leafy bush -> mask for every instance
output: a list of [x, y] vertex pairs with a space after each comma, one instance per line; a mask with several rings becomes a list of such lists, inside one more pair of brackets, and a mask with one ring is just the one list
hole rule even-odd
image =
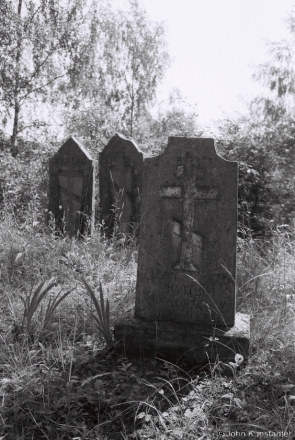
[[56, 152], [56, 148], [51, 145], [41, 145], [34, 143], [24, 142], [18, 155], [14, 157], [6, 150], [0, 152], [0, 205], [3, 212], [9, 210], [19, 221], [24, 222], [29, 212], [31, 217], [31, 223], [39, 221], [44, 224], [45, 212], [48, 204], [47, 199], [48, 167], [48, 159]]

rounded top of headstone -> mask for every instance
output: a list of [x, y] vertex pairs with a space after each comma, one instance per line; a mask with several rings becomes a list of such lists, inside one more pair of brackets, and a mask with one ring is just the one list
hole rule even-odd
[[191, 150], [192, 154], [194, 152], [204, 157], [216, 159], [220, 159], [223, 161], [229, 162], [231, 164], [237, 164], [237, 161], [230, 161], [220, 156], [216, 149], [216, 144], [214, 138], [204, 138], [172, 136], [168, 138], [168, 143], [166, 148], [163, 154], [172, 155], [176, 153], [182, 152], [186, 150], [186, 149]]

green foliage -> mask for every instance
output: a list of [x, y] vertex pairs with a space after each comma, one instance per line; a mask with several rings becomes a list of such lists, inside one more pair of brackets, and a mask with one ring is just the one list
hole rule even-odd
[[237, 121], [222, 121], [219, 127], [219, 133], [217, 139], [217, 144], [218, 150], [223, 157], [229, 160], [236, 160], [239, 164], [238, 187], [238, 218], [241, 232], [246, 228], [257, 234], [264, 233], [267, 228], [266, 221], [271, 219], [270, 192], [270, 183], [267, 179], [269, 169], [272, 165], [264, 146], [248, 130], [247, 121], [245, 117]]
[[[37, 310], [44, 302], [43, 300], [47, 297], [48, 292], [57, 284], [55, 278], [51, 278], [50, 280], [42, 282], [36, 289], [35, 291], [31, 290], [32, 291], [28, 294], [19, 295], [24, 307], [22, 323], [21, 329], [28, 337], [31, 333], [32, 329], [32, 320]], [[42, 314], [42, 322], [40, 326], [40, 330], [47, 330], [55, 311], [58, 306], [74, 289], [72, 289], [62, 294], [61, 290], [54, 298], [50, 297], [45, 306], [44, 305], [45, 309]]]
[[[167, 147], [168, 136], [193, 136], [200, 137], [203, 133], [201, 128], [197, 122], [197, 115], [195, 109], [186, 102], [179, 90], [174, 89], [171, 93], [168, 99], [160, 103], [156, 103], [153, 108], [143, 109], [141, 113], [137, 118], [133, 120], [133, 137], [143, 152], [149, 156], [160, 154]], [[112, 112], [98, 103], [94, 103], [92, 107], [72, 114], [69, 121], [69, 130], [82, 136], [87, 147], [91, 149], [94, 156], [97, 154], [97, 148], [101, 151], [116, 131], [121, 133], [128, 137], [130, 135], [130, 131], [119, 114]]]
[[[103, 125], [107, 126], [107, 138], [117, 130], [116, 124], [120, 121], [124, 131], [132, 135], [134, 124], [155, 96], [156, 89], [169, 63], [169, 57], [165, 48], [164, 29], [162, 24], [149, 22], [144, 9], [140, 8], [137, 2], [130, 2], [129, 11], [113, 11], [108, 2], [89, 0], [85, 2], [81, 0], [61, 2], [42, 0], [18, 1], [16, 6], [11, 0], [6, 0], [1, 7], [0, 32], [3, 36], [0, 42], [0, 74], [2, 79], [0, 89], [1, 97], [8, 116], [11, 110], [14, 116], [13, 145], [19, 132], [27, 133], [31, 130], [38, 132], [47, 125], [53, 110], [60, 112], [65, 109], [64, 119], [77, 121], [77, 113], [82, 120], [86, 112], [93, 113], [94, 108], [98, 114], [95, 119], [102, 128], [100, 137], [104, 135]], [[40, 113], [48, 114], [49, 118], [41, 119]], [[7, 123], [7, 118], [3, 117], [3, 124]], [[93, 140], [93, 129], [89, 131]], [[114, 118], [115, 126], [111, 122]]]
[[[24, 306], [23, 320], [22, 325], [27, 335], [28, 335], [31, 329], [32, 319], [35, 313], [41, 302], [49, 291], [54, 287], [55, 283], [54, 277], [48, 281], [45, 281], [40, 284], [34, 292], [32, 291], [29, 295], [19, 296]], [[48, 313], [50, 307], [48, 307], [45, 316], [49, 318]]]
[[[119, 11], [117, 20], [117, 36], [116, 40], [117, 44], [117, 61], [118, 65], [116, 89], [112, 93], [110, 97], [113, 109], [117, 107], [117, 112], [121, 113], [123, 120], [125, 120], [130, 136], [133, 136], [133, 131], [134, 123], [144, 111], [155, 96], [156, 89], [159, 83], [163, 78], [165, 69], [169, 62], [169, 58], [168, 54], [165, 50], [164, 29], [162, 24], [149, 22], [145, 10], [140, 8], [137, 1], [130, 1], [130, 8], [126, 11]], [[120, 111], [123, 106], [124, 111]]]
[[100, 293], [100, 306], [93, 291], [84, 279], [82, 279], [83, 282], [91, 299], [94, 304], [97, 315], [93, 314], [93, 316], [98, 325], [99, 330], [101, 331], [108, 346], [111, 346], [112, 342], [112, 339], [110, 327], [110, 311], [108, 298], [106, 301], [106, 306], [104, 305], [104, 301], [102, 288], [101, 281], [99, 285]]
[[[270, 94], [251, 101], [250, 116], [220, 123], [218, 146], [221, 154], [231, 160], [239, 160], [239, 218], [241, 226], [238, 247], [237, 310], [251, 315], [251, 355], [248, 365], [244, 366], [237, 352], [227, 364], [217, 363], [208, 369], [184, 371], [170, 363], [157, 360], [127, 360], [101, 348], [112, 343], [110, 323], [134, 307], [137, 251], [135, 243], [127, 247], [127, 236], [121, 235], [119, 247], [115, 239], [108, 241], [98, 231], [83, 240], [56, 239], [54, 233], [42, 226], [46, 199], [46, 161], [55, 151], [55, 146], [23, 145], [15, 159], [7, 151], [1, 152], [0, 287], [1, 298], [0, 393], [2, 397], [0, 437], [64, 439], [71, 438], [182, 438], [189, 437], [211, 439], [220, 431], [267, 431], [294, 431], [294, 278], [295, 240], [292, 230], [283, 226], [272, 228], [267, 239], [254, 240], [247, 230], [263, 232], [277, 221], [290, 221], [293, 215], [294, 185], [294, 121], [291, 103], [293, 98], [292, 47], [273, 46], [274, 59], [269, 66], [260, 67], [260, 77], [270, 89]], [[73, 20], [78, 24], [72, 33], [60, 40], [62, 53], [69, 53], [62, 66], [68, 73], [45, 94], [38, 95], [43, 100], [55, 100], [59, 93], [62, 105], [67, 104], [69, 125], [75, 127], [91, 147], [103, 146], [118, 128], [127, 135], [132, 133], [147, 153], [158, 154], [166, 144], [168, 135], [197, 135], [201, 133], [193, 109], [184, 110], [182, 98], [176, 91], [168, 103], [160, 106], [156, 116], [150, 109], [157, 81], [161, 79], [167, 60], [163, 43], [163, 27], [151, 24], [136, 3], [132, 3], [129, 14], [115, 15], [104, 2], [86, 3], [84, 9], [73, 10]], [[17, 49], [19, 27], [12, 2], [6, 1], [0, 4], [0, 62], [10, 62], [8, 47]], [[50, 45], [41, 41], [55, 31], [56, 3], [43, 1], [43, 11], [27, 1], [26, 7], [42, 18], [39, 23], [27, 25], [39, 38], [36, 48], [45, 54]], [[37, 310], [41, 310], [44, 335], [36, 340], [16, 338], [11, 324], [22, 320], [26, 333], [31, 333]], [[20, 83], [37, 66], [39, 53], [19, 76]], [[54, 278], [66, 291], [50, 298]], [[54, 74], [54, 59], [44, 67], [44, 78]], [[58, 322], [48, 325], [58, 307]], [[30, 290], [32, 278], [38, 281], [38, 287]], [[156, 58], [149, 71], [150, 56]], [[12, 24], [11, 35], [7, 30], [7, 22]], [[7, 75], [5, 83], [9, 92], [9, 79]], [[100, 301], [96, 298], [95, 290], [99, 291]], [[108, 299], [104, 297], [101, 280]], [[43, 26], [43, 17], [49, 23]]]
[[134, 127], [134, 135], [142, 150], [148, 155], [154, 155], [159, 154], [165, 150], [169, 136], [201, 137], [203, 133], [201, 128], [197, 123], [197, 115], [196, 110], [193, 106], [189, 105], [183, 97], [178, 89], [174, 89], [170, 94], [168, 99], [156, 104], [153, 109], [142, 117]]
[[257, 235], [267, 232], [270, 219], [274, 220], [277, 224], [284, 223], [292, 224], [295, 212], [293, 206], [295, 182], [294, 183], [295, 145], [294, 139], [295, 133], [294, 105], [295, 79], [294, 22], [295, 12], [294, 7], [286, 21], [290, 31], [290, 38], [279, 42], [268, 43], [268, 61], [257, 66], [253, 77], [265, 87], [264, 92], [250, 101], [248, 114], [239, 117], [235, 120], [228, 120], [220, 121], [219, 125], [218, 144], [221, 152], [226, 158], [238, 161], [240, 165], [239, 176], [239, 221], [245, 226], [252, 229]]
[[244, 433], [245, 437], [253, 435], [263, 436], [265, 432], [286, 432], [285, 437], [291, 437], [295, 427], [294, 408], [294, 336], [294, 299], [292, 283], [294, 275], [294, 238], [293, 231], [288, 233], [281, 227], [273, 232], [272, 238], [267, 240], [241, 240], [238, 255], [238, 284], [237, 288], [238, 304], [238, 311], [249, 313], [251, 317], [251, 352], [248, 365], [241, 367], [242, 358], [237, 353], [232, 362], [215, 364], [210, 367], [210, 375], [192, 380], [192, 391], [175, 403], [170, 403], [168, 409], [160, 411], [152, 402], [146, 402], [139, 408], [137, 417], [144, 422], [143, 427], [137, 431], [137, 435], [149, 438], [182, 438], [190, 435], [194, 438], [216, 438], [221, 430], [226, 434], [231, 432]]
[[284, 223], [292, 224], [292, 220], [294, 216], [294, 210], [292, 201], [295, 195], [294, 190], [295, 152], [294, 133], [295, 121], [291, 113], [286, 112], [280, 115], [276, 112], [274, 114], [278, 121], [269, 120], [265, 106], [265, 100], [256, 98], [251, 104], [249, 117], [245, 116], [233, 121], [228, 120], [220, 122], [218, 138], [218, 149], [225, 158], [239, 161], [239, 221], [245, 226], [260, 234], [268, 230], [269, 221], [274, 220], [277, 224]]
[[2, 209], [2, 217], [5, 217], [5, 213], [9, 211], [20, 221], [24, 224], [26, 221], [31, 223], [31, 226], [37, 222], [44, 223], [44, 217], [48, 204], [47, 196], [48, 164], [48, 160], [55, 152], [57, 148], [49, 144], [38, 144], [30, 142], [24, 142], [19, 150], [18, 157], [13, 157], [6, 151], [0, 151], [0, 205]]
[[[7, 217], [0, 227], [0, 286], [2, 298], [1, 309], [2, 313], [0, 347], [0, 393], [5, 396], [1, 410], [2, 423], [0, 435], [15, 438], [21, 435], [29, 437], [57, 439], [79, 436], [83, 438], [113, 438], [119, 433], [126, 438], [182, 438], [189, 436], [211, 440], [219, 430], [253, 431], [253, 423], [259, 432], [266, 429], [294, 431], [293, 393], [295, 380], [294, 371], [294, 297], [293, 293], [295, 242], [293, 234], [282, 227], [274, 230], [268, 240], [239, 240], [237, 290], [238, 294], [237, 309], [251, 314], [251, 356], [247, 366], [242, 365], [238, 352], [228, 364], [217, 363], [208, 369], [181, 370], [178, 366], [158, 360], [128, 360], [103, 349], [106, 343], [95, 332], [97, 325], [106, 329], [123, 313], [134, 307], [136, 271], [136, 249], [132, 251], [122, 242], [118, 248], [115, 242], [104, 240], [98, 232], [82, 241], [58, 239], [44, 231], [34, 228], [18, 228], [15, 219]], [[23, 306], [19, 299], [19, 292], [24, 292], [39, 272], [40, 279], [39, 288], [31, 290], [26, 308], [33, 311], [48, 285], [40, 280], [55, 277], [66, 292], [77, 288], [58, 305], [58, 319], [51, 324], [37, 340], [16, 338], [10, 323], [22, 320]], [[90, 292], [78, 283], [82, 277], [89, 279], [93, 296], [96, 289], [100, 292], [100, 300], [96, 298], [98, 309], [94, 306], [93, 310], [96, 320], [91, 312], [91, 305], [95, 304]], [[46, 311], [46, 298], [51, 294], [51, 289], [40, 302], [42, 321]], [[100, 283], [101, 279], [109, 299], [109, 311]], [[36, 310], [32, 316], [37, 317]]]
[[[17, 135], [22, 131], [32, 128], [37, 129], [43, 126], [45, 122], [40, 117], [40, 111], [34, 107], [34, 101], [39, 107], [44, 103], [50, 103], [54, 98], [52, 92], [56, 86], [68, 73], [72, 61], [69, 47], [75, 35], [75, 30], [81, 22], [81, 12], [84, 4], [79, 0], [64, 2], [61, 6], [60, 2], [43, 0], [31, 0], [26, 3], [20, 0], [16, 4], [10, 0], [4, 0], [3, 13], [0, 20], [0, 29], [7, 27], [10, 32], [10, 36], [0, 41], [0, 76], [2, 80], [0, 88], [1, 97], [7, 111], [7, 116], [12, 110], [14, 117], [12, 140], [12, 145], [15, 153]], [[27, 116], [33, 111], [32, 119]]]
[[54, 313], [56, 309], [59, 305], [74, 289], [74, 288], [62, 294], [62, 290], [57, 294], [55, 298], [50, 298], [46, 307], [46, 309], [44, 315], [44, 319], [42, 327], [42, 330], [46, 330], [48, 327], [52, 319]]
[[79, 73], [74, 80], [69, 83], [69, 88], [73, 87], [72, 98], [67, 106], [65, 116], [67, 123], [68, 131], [83, 137], [88, 147], [102, 148], [116, 132], [120, 132], [127, 136], [135, 136], [141, 144], [138, 134], [145, 130], [137, 130], [145, 120], [148, 114], [148, 108], [155, 97], [156, 89], [162, 79], [169, 62], [164, 35], [164, 28], [162, 24], [150, 22], [145, 11], [135, 1], [130, 3], [129, 11], [120, 11], [115, 13], [107, 12], [104, 16], [103, 22], [98, 10], [93, 10], [89, 35], [79, 49]]

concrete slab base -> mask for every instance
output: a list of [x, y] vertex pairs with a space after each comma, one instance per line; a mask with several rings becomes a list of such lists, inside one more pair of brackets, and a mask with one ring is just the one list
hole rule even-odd
[[158, 357], [169, 361], [175, 363], [184, 361], [190, 364], [213, 362], [220, 360], [224, 362], [234, 361], [235, 354], [242, 354], [247, 361], [249, 354], [250, 328], [250, 319], [249, 315], [238, 313], [236, 315], [234, 327], [227, 329], [217, 329], [200, 327], [189, 324], [161, 321], [150, 321], [133, 317], [133, 311], [126, 315], [117, 322], [114, 329], [114, 337], [116, 345], [116, 351], [118, 351], [127, 357], [144, 357], [153, 358]]

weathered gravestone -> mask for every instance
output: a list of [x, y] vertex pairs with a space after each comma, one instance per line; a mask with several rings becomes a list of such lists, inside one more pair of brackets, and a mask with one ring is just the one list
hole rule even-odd
[[84, 148], [74, 137], [70, 137], [49, 161], [49, 206], [48, 210], [52, 213], [56, 226], [57, 230], [66, 231], [69, 236], [75, 236], [86, 233], [89, 226], [92, 233], [94, 223], [94, 165], [91, 156]]
[[173, 361], [183, 357], [193, 362], [200, 362], [216, 358], [217, 353], [222, 360], [233, 359], [236, 352], [247, 357], [249, 346], [249, 319], [247, 315], [236, 314], [235, 306], [236, 252], [237, 220], [237, 163], [225, 160], [216, 153], [213, 139], [170, 137], [165, 152], [159, 156], [145, 160], [144, 165], [137, 281], [134, 317], [125, 317], [115, 326], [115, 338], [121, 348], [128, 355], [159, 355]]
[[99, 170], [100, 204], [101, 221], [104, 225], [108, 235], [112, 235], [115, 225], [120, 232], [131, 233], [137, 230], [139, 222], [140, 202], [140, 198], [142, 183], [143, 154], [135, 143], [120, 134], [115, 134], [99, 155]]

